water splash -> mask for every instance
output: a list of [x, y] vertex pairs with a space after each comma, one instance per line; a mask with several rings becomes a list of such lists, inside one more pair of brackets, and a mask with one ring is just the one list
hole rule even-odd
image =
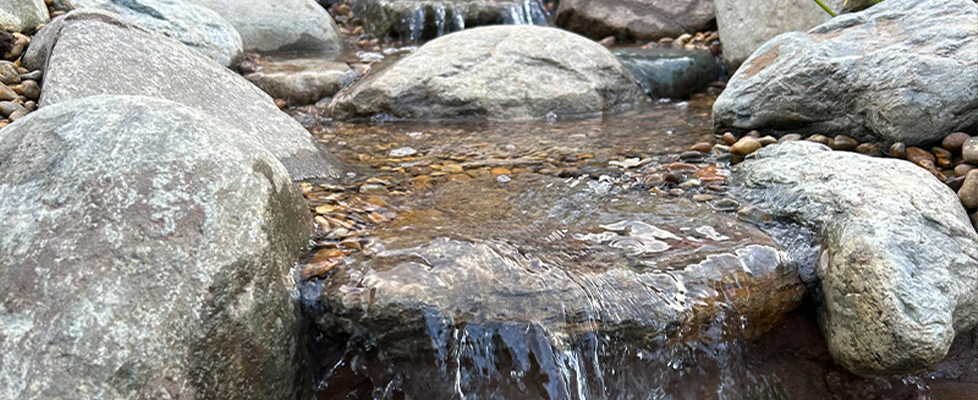
[[549, 24], [551, 18], [544, 4], [539, 0], [524, 0], [501, 4], [494, 11], [484, 7], [497, 7], [492, 3], [456, 3], [422, 2], [410, 8], [400, 10], [401, 18], [395, 29], [402, 40], [409, 41], [414, 43], [435, 38], [471, 27], [486, 25], [506, 24], [513, 25], [536, 25], [545, 26]]

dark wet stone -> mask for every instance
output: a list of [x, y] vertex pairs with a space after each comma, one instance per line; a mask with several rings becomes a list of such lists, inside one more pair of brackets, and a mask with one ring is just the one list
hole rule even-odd
[[955, 334], [969, 330], [978, 322], [978, 236], [958, 198], [950, 189], [921, 168], [901, 160], [868, 157], [846, 152], [830, 152], [827, 148], [804, 142], [793, 142], [762, 149], [751, 158], [735, 167], [731, 182], [741, 196], [770, 213], [774, 219], [799, 224], [814, 230], [825, 245], [815, 269], [820, 281], [818, 293], [820, 324], [834, 359], [849, 370], [858, 373], [905, 373], [931, 367], [945, 357]]
[[685, 162], [697, 162], [702, 161], [705, 157], [707, 155], [702, 152], [696, 151], [688, 151], [680, 154], [680, 159]]
[[634, 77], [645, 92], [654, 98], [684, 99], [695, 93], [702, 91], [708, 84], [717, 80], [723, 75], [723, 69], [714, 56], [707, 51], [679, 49], [621, 49], [613, 52]]

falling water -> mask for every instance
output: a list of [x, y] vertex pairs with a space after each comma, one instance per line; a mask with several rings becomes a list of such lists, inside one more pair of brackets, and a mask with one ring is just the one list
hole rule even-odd
[[541, 0], [524, 0], [499, 5], [498, 14], [487, 14], [485, 9], [476, 9], [474, 5], [463, 3], [420, 3], [416, 7], [402, 10], [400, 23], [396, 29], [401, 38], [416, 42], [442, 36], [449, 33], [462, 30], [468, 27], [499, 24], [522, 25], [538, 25], [545, 26], [549, 24], [549, 14]]

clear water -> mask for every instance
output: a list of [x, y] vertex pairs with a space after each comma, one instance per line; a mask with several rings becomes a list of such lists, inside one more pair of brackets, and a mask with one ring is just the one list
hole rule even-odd
[[[718, 205], [731, 201], [721, 189], [690, 185], [649, 183], [648, 176], [688, 168], [674, 163], [694, 142], [715, 142], [710, 117], [711, 100], [651, 103], [625, 113], [591, 118], [514, 124], [482, 122], [357, 124], [333, 123], [311, 129], [317, 138], [355, 168], [343, 184], [307, 187], [310, 208], [349, 224], [350, 237], [329, 237], [327, 228], [298, 273], [306, 312], [314, 319], [313, 372], [317, 399], [978, 399], [978, 331], [960, 336], [947, 359], [930, 372], [911, 376], [857, 377], [833, 364], [807, 303], [786, 315], [771, 304], [797, 306], [801, 300], [792, 296], [791, 261], [806, 263], [804, 232], [782, 232], [777, 236], [803, 238], [787, 245], [788, 260], [769, 275], [736, 273], [737, 260], [711, 265], [717, 276], [690, 275], [688, 266], [753, 245], [775, 246], [766, 235]], [[464, 275], [451, 268], [479, 272], [440, 291], [428, 284], [410, 287], [412, 280], [430, 276], [446, 282]], [[724, 174], [726, 158], [716, 154], [689, 163]], [[343, 306], [321, 301], [322, 288], [333, 288]], [[427, 308], [411, 303], [413, 297], [438, 298]], [[682, 183], [697, 177], [690, 172], [678, 174]], [[507, 286], [514, 275], [527, 285]], [[391, 309], [406, 310], [403, 315], [383, 314]], [[475, 258], [472, 248], [491, 250]], [[657, 326], [650, 316], [672, 323]], [[669, 276], [669, 282], [649, 278]]]

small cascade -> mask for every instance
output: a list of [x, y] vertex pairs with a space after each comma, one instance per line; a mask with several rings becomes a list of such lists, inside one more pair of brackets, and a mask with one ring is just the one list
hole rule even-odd
[[520, 1], [481, 3], [455, 2], [420, 2], [408, 8], [399, 9], [393, 14], [402, 16], [395, 25], [392, 33], [405, 42], [417, 43], [421, 41], [429, 40], [470, 27], [504, 24], [517, 25], [549, 25], [551, 16], [542, 0], [524, 0]]

